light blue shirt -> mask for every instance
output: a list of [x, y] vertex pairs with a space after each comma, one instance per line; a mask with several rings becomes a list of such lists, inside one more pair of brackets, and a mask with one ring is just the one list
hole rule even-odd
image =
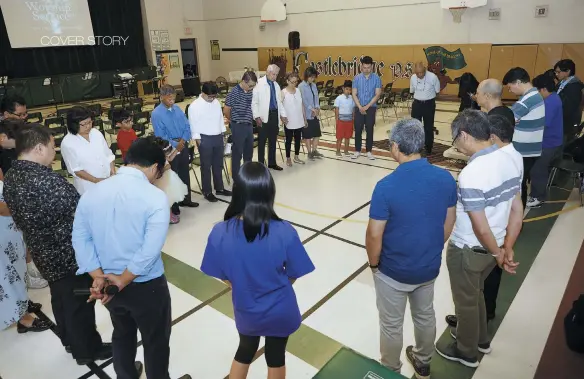
[[312, 112], [313, 109], [320, 109], [318, 89], [314, 83], [309, 83], [306, 81], [304, 81], [299, 84], [298, 89], [300, 90], [307, 120], [311, 120], [315, 118]]
[[178, 143], [177, 140], [182, 138], [187, 143], [191, 138], [191, 128], [184, 112], [175, 104], [171, 108], [167, 108], [161, 103], [152, 111], [151, 118], [154, 131], [154, 135], [168, 141], [172, 146], [176, 148]]
[[[370, 73], [368, 78], [362, 73], [361, 73], [354, 77], [353, 84], [353, 89], [357, 89], [357, 98], [360, 104], [364, 107], [372, 101], [376, 94], [376, 90], [382, 88], [382, 83], [380, 77], [375, 73]], [[374, 108], [378, 105], [375, 103], [370, 106]]]
[[121, 167], [116, 175], [99, 183], [83, 194], [78, 204], [73, 225], [72, 240], [79, 269], [76, 274], [80, 275], [101, 268], [105, 273], [122, 274], [126, 269], [136, 276], [135, 282], [145, 282], [164, 275], [164, 270], [161, 254], [168, 230], [170, 213], [165, 193], [150, 183], [145, 175], [139, 170], [128, 167]]
[[335, 100], [334, 106], [339, 109], [339, 120], [344, 121], [349, 121], [353, 120], [353, 115], [355, 107], [355, 103], [351, 95], [340, 94]]

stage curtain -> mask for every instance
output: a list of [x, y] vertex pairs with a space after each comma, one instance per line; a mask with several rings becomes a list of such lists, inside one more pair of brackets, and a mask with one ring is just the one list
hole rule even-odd
[[88, 0], [89, 9], [95, 36], [116, 36], [129, 37], [125, 45], [111, 46], [100, 45], [92, 46], [51, 47], [16, 49], [11, 49], [5, 23], [0, 8], [0, 76], [9, 76], [9, 78], [22, 78], [53, 75], [128, 69], [147, 66], [140, 0]]

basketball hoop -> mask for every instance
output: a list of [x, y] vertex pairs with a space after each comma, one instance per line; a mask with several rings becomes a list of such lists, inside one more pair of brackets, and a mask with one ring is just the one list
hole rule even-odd
[[461, 23], [462, 16], [465, 12], [467, 8], [468, 7], [451, 7], [450, 9], [449, 7], [450, 13], [451, 13], [453, 17], [453, 21], [456, 23]]

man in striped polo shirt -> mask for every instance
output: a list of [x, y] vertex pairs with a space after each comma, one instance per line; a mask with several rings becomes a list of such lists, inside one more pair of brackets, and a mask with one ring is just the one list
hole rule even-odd
[[230, 129], [232, 133], [233, 142], [232, 149], [232, 177], [235, 177], [239, 172], [242, 156], [245, 163], [251, 161], [253, 157], [253, 145], [254, 141], [252, 121], [253, 117], [251, 104], [253, 95], [252, 91], [257, 82], [257, 75], [252, 71], [246, 71], [243, 76], [241, 82], [230, 91], [226, 98], [223, 114], [230, 122]]
[[511, 108], [514, 114], [516, 123], [513, 138], [513, 144], [516, 150], [523, 156], [524, 170], [524, 176], [522, 181], [521, 194], [524, 209], [527, 202], [527, 182], [530, 178], [530, 173], [535, 163], [542, 153], [542, 145], [545, 122], [545, 112], [544, 99], [536, 88], [532, 86], [530, 77], [526, 70], [520, 67], [516, 67], [508, 71], [503, 80], [503, 84], [507, 86], [511, 92], [521, 97]]
[[453, 144], [461, 152], [470, 157], [468, 164], [458, 175], [458, 197], [455, 225], [447, 249], [446, 258], [455, 310], [458, 321], [456, 328], [449, 331], [454, 340], [450, 343], [438, 343], [435, 350], [443, 357], [472, 368], [479, 366], [478, 358], [479, 352], [486, 354], [490, 353], [491, 349], [487, 326], [487, 317], [484, 296], [484, 281], [497, 263], [508, 273], [514, 273], [518, 264], [513, 259], [513, 247], [521, 229], [523, 213], [519, 195], [521, 179], [521, 168], [515, 163], [510, 152], [491, 143], [490, 123], [487, 115], [480, 111], [468, 109], [459, 114], [452, 123]]

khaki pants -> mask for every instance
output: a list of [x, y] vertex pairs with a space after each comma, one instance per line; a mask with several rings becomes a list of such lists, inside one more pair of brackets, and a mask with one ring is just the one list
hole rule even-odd
[[455, 310], [458, 321], [456, 332], [458, 351], [467, 358], [477, 358], [479, 344], [490, 342], [487, 330], [487, 322], [484, 295], [484, 281], [496, 264], [495, 258], [490, 253], [484, 254], [475, 252], [468, 246], [460, 248], [449, 242], [446, 259], [449, 273], [453, 298], [455, 306]]
[[381, 364], [399, 373], [402, 365], [400, 358], [403, 345], [403, 324], [407, 303], [409, 299], [411, 315], [413, 320], [416, 345], [414, 349], [414, 355], [423, 365], [429, 365], [434, 351], [434, 345], [436, 338], [436, 320], [433, 306], [434, 294], [434, 280], [417, 285], [409, 285], [398, 282], [377, 271], [374, 275], [374, 279], [379, 315]]

